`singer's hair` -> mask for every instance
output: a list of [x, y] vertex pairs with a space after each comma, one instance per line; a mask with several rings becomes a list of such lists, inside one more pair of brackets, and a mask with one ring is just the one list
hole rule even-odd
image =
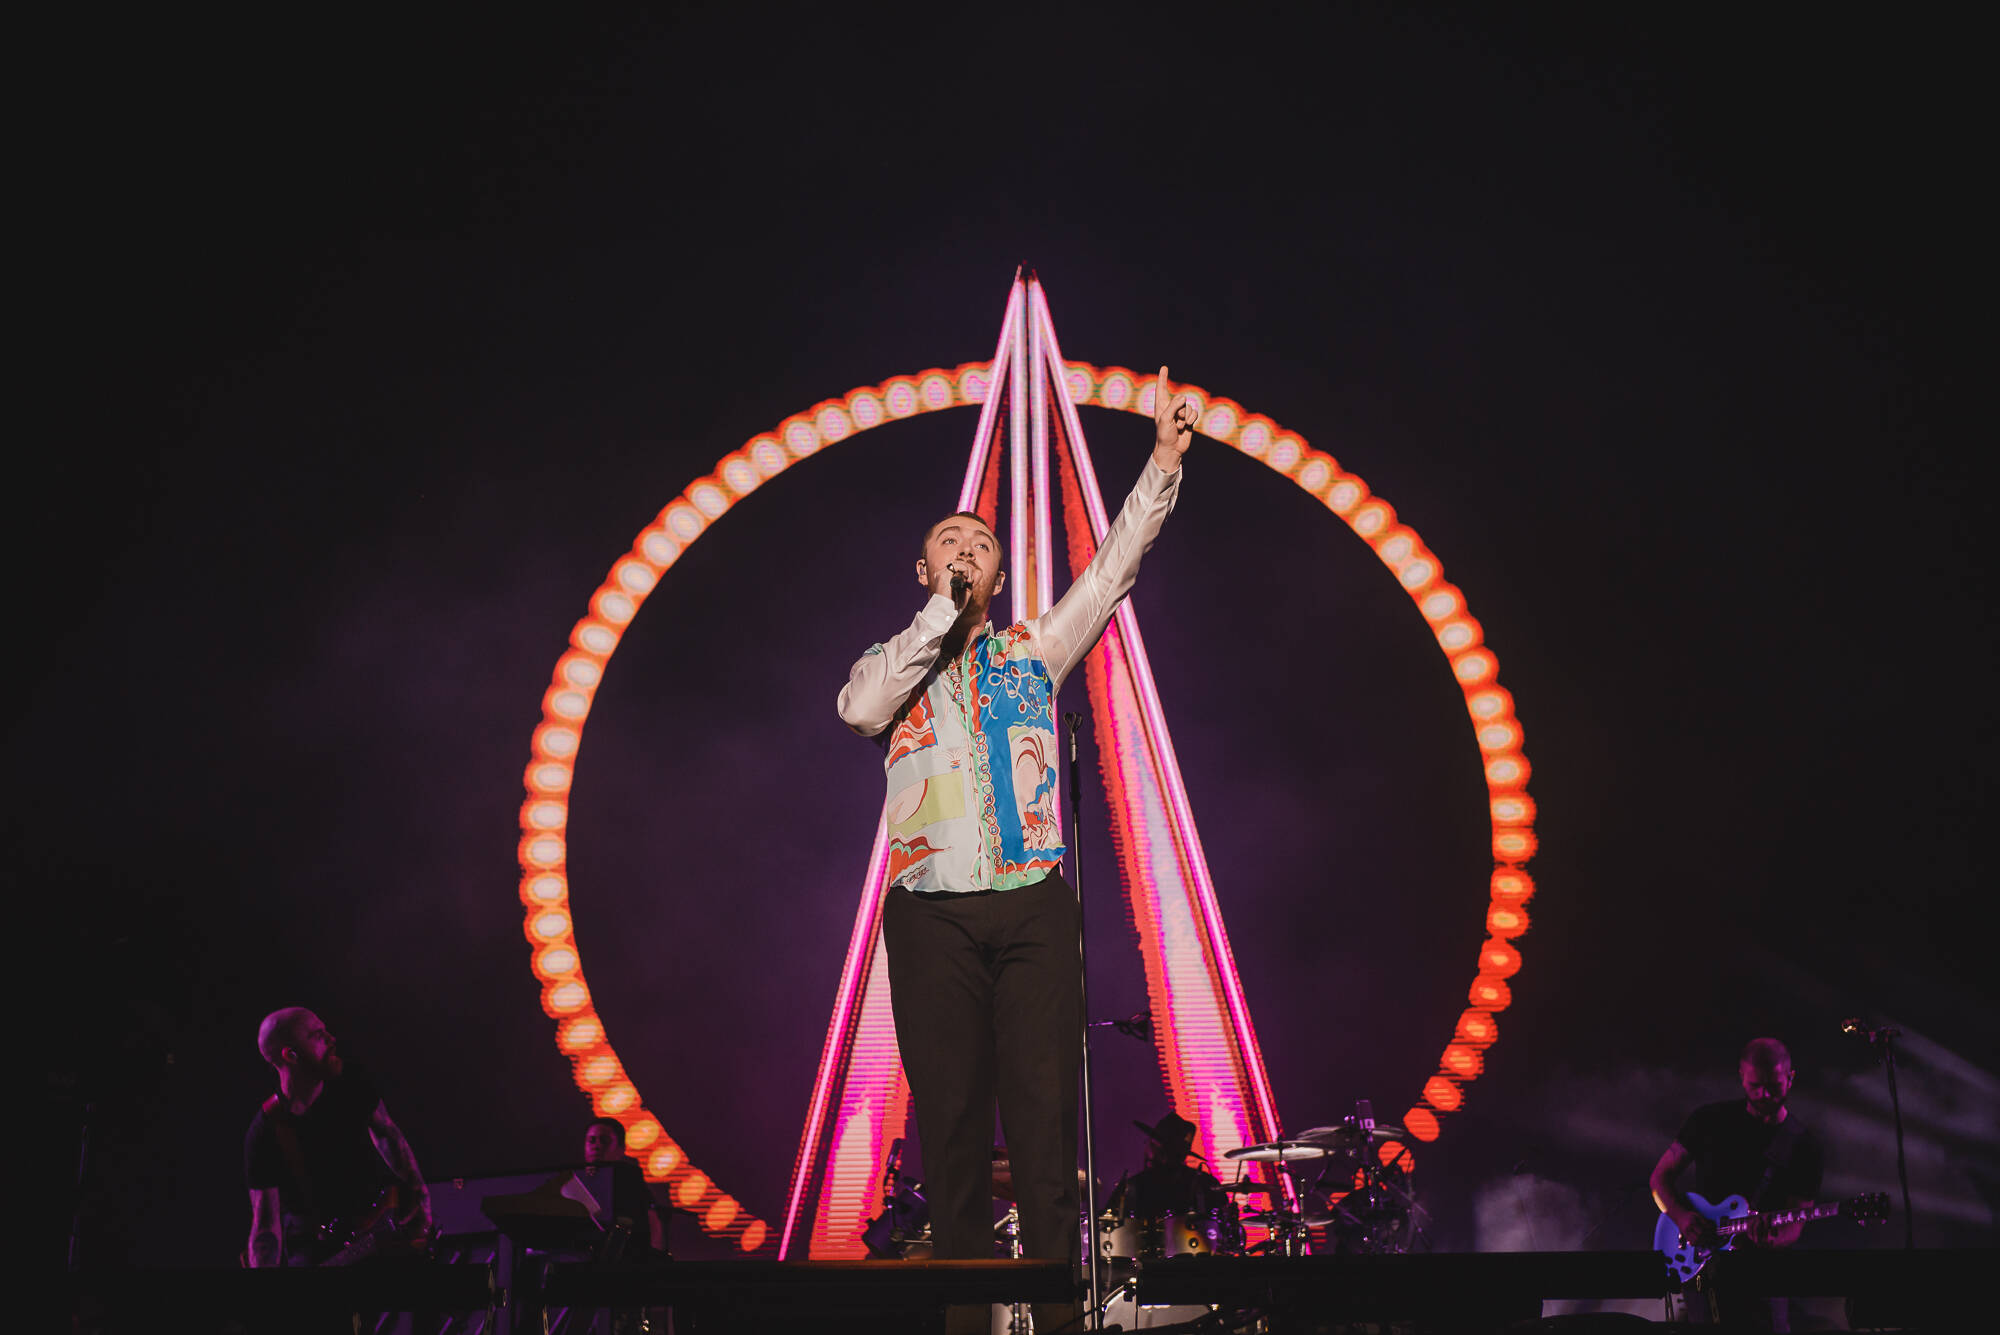
[[1791, 1066], [1791, 1058], [1788, 1050], [1783, 1042], [1773, 1037], [1759, 1037], [1751, 1040], [1744, 1046], [1738, 1064], [1749, 1065], [1762, 1069], [1775, 1069], [1781, 1066], [1787, 1067]]
[[623, 1124], [611, 1117], [600, 1116], [593, 1118], [586, 1123], [585, 1132], [586, 1136], [591, 1128], [601, 1126], [610, 1129], [615, 1136], [620, 1150], [624, 1149], [626, 1142], [626, 1133]]
[[[940, 518], [926, 529], [920, 547], [920, 557], [927, 558], [929, 542], [939, 528], [953, 519], [970, 519], [976, 521], [990, 532], [995, 528], [985, 517], [975, 512], [967, 511], [957, 511]], [[1004, 546], [995, 531], [994, 538], [997, 553], [996, 565], [1004, 564]]]

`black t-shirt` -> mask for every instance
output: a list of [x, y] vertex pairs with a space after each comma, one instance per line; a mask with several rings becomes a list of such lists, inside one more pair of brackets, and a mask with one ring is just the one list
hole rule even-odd
[[1694, 1189], [1714, 1204], [1738, 1193], [1751, 1198], [1765, 1178], [1768, 1153], [1781, 1130], [1793, 1138], [1789, 1158], [1758, 1199], [1749, 1200], [1755, 1208], [1773, 1208], [1794, 1199], [1817, 1199], [1823, 1177], [1823, 1155], [1819, 1142], [1809, 1130], [1797, 1126], [1797, 1113], [1789, 1113], [1783, 1123], [1772, 1125], [1753, 1117], [1741, 1099], [1705, 1105], [1692, 1112], [1675, 1138], [1695, 1159], [1696, 1176]]
[[649, 1225], [651, 1212], [656, 1208], [656, 1200], [638, 1162], [629, 1158], [621, 1158], [611, 1163], [613, 1176], [611, 1210], [612, 1218], [629, 1220], [631, 1234], [628, 1246], [635, 1253], [650, 1249]]
[[[284, 1106], [260, 1108], [246, 1132], [244, 1151], [245, 1181], [248, 1189], [278, 1188], [288, 1254], [294, 1251], [294, 1244], [324, 1222], [347, 1218], [371, 1206], [392, 1178], [369, 1136], [369, 1122], [382, 1098], [369, 1078], [351, 1068], [329, 1082], [305, 1113], [293, 1116]], [[282, 1121], [294, 1128], [297, 1142], [296, 1164], [281, 1141], [277, 1125]]]
[[1110, 1204], [1122, 1217], [1143, 1219], [1158, 1218], [1169, 1212], [1182, 1215], [1220, 1209], [1227, 1199], [1216, 1178], [1206, 1172], [1188, 1164], [1176, 1167], [1164, 1166], [1148, 1168], [1132, 1175]]

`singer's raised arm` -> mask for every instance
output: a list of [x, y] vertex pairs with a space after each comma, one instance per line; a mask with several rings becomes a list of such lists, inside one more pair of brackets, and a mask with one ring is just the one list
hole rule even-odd
[[841, 721], [861, 736], [873, 736], [882, 732], [921, 683], [937, 659], [943, 639], [959, 615], [950, 597], [934, 592], [907, 628], [887, 641], [870, 647], [851, 667], [848, 680], [839, 693], [837, 707]]
[[1141, 559], [1157, 537], [1177, 498], [1182, 471], [1165, 472], [1150, 459], [1088, 566], [1047, 613], [1031, 623], [1055, 690], [1098, 641], [1118, 604], [1134, 585]]
[[1182, 477], [1181, 462], [1191, 442], [1197, 414], [1185, 395], [1169, 395], [1168, 368], [1162, 365], [1155, 384], [1155, 446], [1150, 459], [1086, 569], [1048, 612], [1032, 624], [1055, 690], [1096, 643], [1120, 601], [1132, 588], [1142, 555], [1149, 550], [1174, 505]]

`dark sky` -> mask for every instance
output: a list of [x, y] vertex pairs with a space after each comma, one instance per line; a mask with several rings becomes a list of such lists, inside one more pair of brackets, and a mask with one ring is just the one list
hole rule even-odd
[[[263, 29], [179, 16], [50, 43], [32, 209], [52, 374], [25, 397], [58, 400], [14, 500], [25, 589], [6, 834], [20, 899], [55, 906], [54, 1142], [66, 1160], [81, 1099], [97, 1104], [87, 1249], [99, 1261], [226, 1262], [246, 1232], [239, 1137], [267, 1082], [252, 1040], [266, 1009], [309, 1003], [377, 1074], [432, 1174], [481, 1173], [568, 1156], [587, 1114], [539, 1007], [514, 889], [520, 779], [549, 671], [602, 574], [664, 503], [751, 435], [848, 388], [989, 355], [1015, 265], [1041, 273], [1069, 356], [1173, 372], [1278, 420], [1358, 473], [1428, 540], [1484, 625], [1525, 727], [1542, 842], [1526, 960], [1486, 1076], [1419, 1170], [1437, 1245], [1640, 1245], [1651, 1211], [1633, 1189], [1691, 1104], [1729, 1094], [1734, 1050], [1759, 1031], [1788, 1037], [1844, 1192], [1890, 1184], [1881, 1076], [1835, 1030], [1844, 1014], [1892, 1019], [1911, 1033], [1906, 1099], [1923, 1241], [1992, 1239], [1999, 1025], [1975, 848], [1991, 817], [1992, 664], [1982, 432], [1957, 414], [1978, 244], [1965, 35], [1909, 17], [1703, 20], [1659, 8], [1207, 17], [1192, 27], [1141, 6], [1037, 18], [679, 10], [672, 17], [284, 18]], [[964, 411], [878, 429], [798, 466], [698, 542], [650, 601], [597, 696], [571, 811], [577, 934], [599, 1003], [640, 1089], [699, 1164], [766, 1219], [779, 1211], [880, 797], [877, 756], [832, 716], [848, 662], [909, 619], [916, 536], [952, 500], [974, 418]], [[1364, 544], [1264, 468], [1209, 441], [1134, 596], [1287, 1125], [1407, 1108], [1430, 1070], [1473, 971], [1488, 858], [1478, 755], [1444, 659]], [[1083, 832], [1097, 1008], [1122, 1015], [1145, 999], [1098, 807]], [[1139, 1157], [1129, 1121], [1164, 1107], [1147, 1049], [1100, 1048], [1100, 1150], [1114, 1173]], [[1085, 420], [1112, 505], [1146, 452], [1145, 423], [1092, 411]], [[1547, 1206], [1541, 1235], [1508, 1241], [1491, 1202], [1531, 1179]]]

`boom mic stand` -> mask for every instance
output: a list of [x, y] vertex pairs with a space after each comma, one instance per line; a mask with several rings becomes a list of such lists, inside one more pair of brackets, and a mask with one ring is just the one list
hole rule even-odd
[[1891, 1103], [1897, 1154], [1897, 1168], [1904, 1208], [1905, 1236], [1905, 1249], [1914, 1249], [1914, 1227], [1904, 1141], [1904, 1128], [1897, 1083], [1894, 1041], [1902, 1031], [1887, 1024], [1880, 1028], [1869, 1028], [1856, 1019], [1849, 1018], [1842, 1023], [1843, 1032], [1863, 1038], [1876, 1054], [1885, 1071]]
[[1082, 1065], [1081, 1076], [1087, 1246], [1085, 1260], [1089, 1268], [1089, 1299], [1088, 1328], [1097, 1329], [1103, 1317], [1098, 1236], [1097, 1176], [1095, 1170], [1087, 958], [1081, 848], [1080, 781], [1077, 734], [1084, 717], [1080, 713], [1066, 712], [1063, 719], [1068, 733], [1068, 767], [1070, 810], [1069, 852], [1075, 856], [1072, 885], [1076, 892], [1079, 912], [1078, 937], [1082, 1034]]

